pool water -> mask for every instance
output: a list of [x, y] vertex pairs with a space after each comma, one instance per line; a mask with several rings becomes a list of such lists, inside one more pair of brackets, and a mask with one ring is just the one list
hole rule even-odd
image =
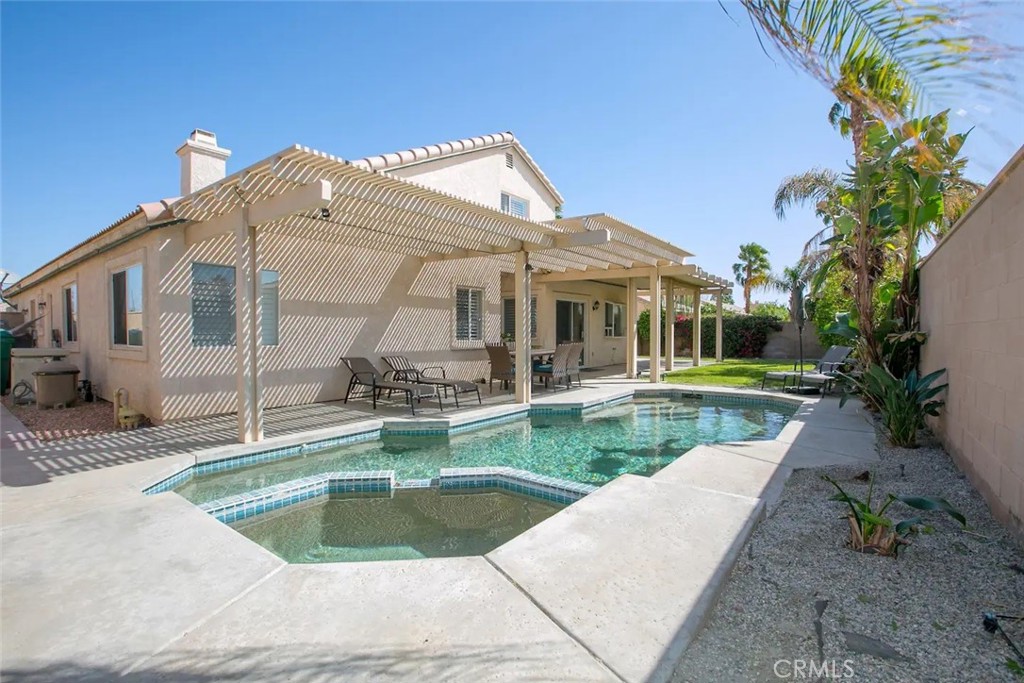
[[394, 496], [375, 497], [333, 498], [320, 502], [298, 505], [233, 524], [233, 528], [290, 563], [350, 562], [483, 555], [561, 510], [561, 505], [507, 492], [443, 493], [437, 488], [395, 490]]
[[175, 490], [197, 504], [320, 473], [342, 471], [395, 470], [398, 481], [436, 477], [442, 467], [505, 466], [572, 481], [601, 485], [625, 472], [651, 476], [694, 446], [706, 443], [775, 438], [793, 412], [778, 406], [719, 404], [707, 399], [676, 398], [622, 403], [572, 416], [536, 416], [449, 436], [384, 436], [379, 440], [334, 448], [274, 461], [193, 477]]

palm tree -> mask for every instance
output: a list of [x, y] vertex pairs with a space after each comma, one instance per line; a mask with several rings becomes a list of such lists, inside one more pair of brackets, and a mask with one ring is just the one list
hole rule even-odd
[[944, 113], [913, 120], [889, 131], [881, 121], [873, 120], [860, 160], [843, 176], [819, 169], [785, 179], [776, 194], [775, 211], [782, 220], [788, 207], [798, 204], [811, 204], [825, 226], [805, 244], [803, 260], [814, 273], [812, 287], [816, 292], [831, 269], [839, 267], [852, 273], [856, 314], [868, 361], [878, 362], [881, 350], [880, 342], [874, 338], [874, 288], [887, 263], [899, 258], [903, 272], [896, 318], [903, 320], [905, 330], [913, 330], [917, 296], [913, 278], [920, 246], [923, 240], [937, 238], [950, 220], [954, 220], [969, 204], [968, 199], [981, 188], [962, 176], [964, 160], [958, 157], [966, 135], [947, 135], [948, 115]]
[[768, 287], [777, 292], [788, 296], [791, 320], [801, 326], [804, 315], [804, 293], [813, 273], [811, 266], [806, 260], [802, 259], [793, 266], [784, 268], [782, 274], [774, 274], [769, 277]]
[[769, 252], [762, 246], [756, 243], [749, 243], [740, 246], [738, 257], [740, 261], [732, 266], [737, 281], [743, 288], [745, 313], [749, 314], [751, 306], [751, 293], [753, 289], [765, 288], [770, 285], [771, 277], [771, 267], [767, 257]]

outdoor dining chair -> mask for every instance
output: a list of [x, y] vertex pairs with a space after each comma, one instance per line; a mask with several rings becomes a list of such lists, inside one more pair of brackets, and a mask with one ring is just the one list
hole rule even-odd
[[549, 380], [552, 384], [552, 388], [565, 379], [567, 388], [571, 387], [571, 380], [569, 372], [570, 355], [575, 352], [578, 356], [579, 350], [576, 344], [569, 343], [558, 345], [550, 363], [537, 365], [533, 369], [535, 376], [544, 380], [544, 385], [548, 386]]
[[502, 388], [507, 389], [515, 379], [515, 373], [514, 366], [511, 354], [507, 345], [503, 343], [492, 344], [488, 342], [485, 346], [490, 362], [489, 391], [493, 394], [493, 385], [494, 381], [500, 381]]

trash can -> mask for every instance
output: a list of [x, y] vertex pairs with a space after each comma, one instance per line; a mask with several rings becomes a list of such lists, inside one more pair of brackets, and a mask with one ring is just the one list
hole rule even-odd
[[0, 394], [6, 394], [9, 390], [10, 386], [11, 368], [11, 350], [14, 344], [14, 335], [6, 329], [0, 328]]
[[42, 364], [34, 372], [36, 387], [36, 404], [40, 407], [53, 407], [57, 405], [72, 406], [78, 398], [77, 388], [79, 369], [70, 362], [58, 360]]

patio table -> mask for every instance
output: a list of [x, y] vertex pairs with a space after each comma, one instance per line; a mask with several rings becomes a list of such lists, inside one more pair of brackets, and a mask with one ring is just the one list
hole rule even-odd
[[[551, 356], [555, 353], [555, 349], [530, 349], [530, 355], [531, 359], [535, 359], [547, 357]], [[514, 351], [510, 351], [510, 354], [514, 360], [518, 352]]]

